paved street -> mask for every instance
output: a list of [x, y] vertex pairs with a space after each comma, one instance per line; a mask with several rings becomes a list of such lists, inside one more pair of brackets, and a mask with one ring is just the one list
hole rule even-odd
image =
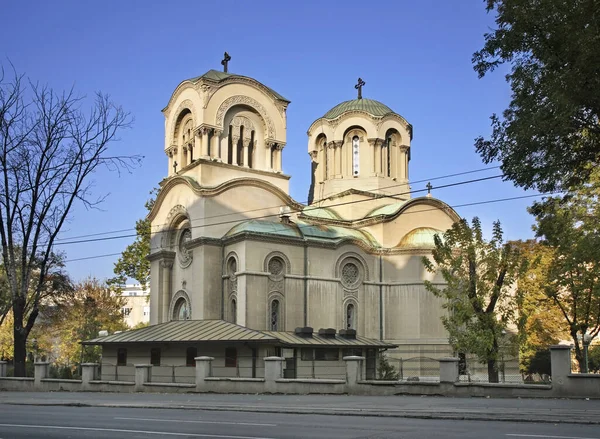
[[585, 425], [511, 422], [409, 419], [405, 418], [362, 416], [326, 416], [293, 414], [255, 413], [223, 410], [218, 411], [93, 407], [23, 406], [1, 404], [0, 409], [0, 439], [25, 438], [101, 438], [136, 438], [173, 437], [230, 439], [345, 438], [363, 438], [376, 439], [399, 438], [405, 439], [438, 437], [445, 438], [499, 438], [503, 439], [540, 438], [600, 439], [600, 432], [597, 425]]
[[288, 414], [355, 415], [361, 416], [419, 418], [424, 419], [442, 419], [534, 422], [565, 423], [591, 423], [600, 424], [600, 400], [530, 399], [508, 398], [504, 399], [401, 396], [378, 397], [336, 395], [236, 395], [214, 394], [170, 394], [136, 393], [131, 394], [67, 392], [0, 392], [0, 404], [52, 405], [126, 408], [168, 408], [177, 409]]

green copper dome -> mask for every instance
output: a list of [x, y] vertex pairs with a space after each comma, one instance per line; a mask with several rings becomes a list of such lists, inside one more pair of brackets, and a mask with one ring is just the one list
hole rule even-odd
[[323, 118], [328, 119], [334, 119], [346, 112], [351, 111], [362, 111], [376, 117], [381, 117], [390, 114], [397, 114], [384, 104], [378, 101], [370, 99], [356, 99], [343, 102], [335, 106], [324, 115]]

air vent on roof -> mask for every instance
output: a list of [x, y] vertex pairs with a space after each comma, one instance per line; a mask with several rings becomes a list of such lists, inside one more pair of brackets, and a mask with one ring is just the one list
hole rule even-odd
[[333, 328], [322, 328], [318, 330], [318, 335], [324, 338], [335, 338], [336, 332], [337, 331]]
[[356, 330], [354, 329], [342, 329], [339, 331], [339, 335], [344, 338], [349, 339], [356, 339]]
[[295, 330], [295, 334], [302, 337], [311, 338], [313, 333], [313, 328], [311, 327], [297, 327]]

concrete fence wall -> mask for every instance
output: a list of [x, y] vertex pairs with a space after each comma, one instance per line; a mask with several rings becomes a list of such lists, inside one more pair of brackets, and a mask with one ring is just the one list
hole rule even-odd
[[213, 369], [214, 357], [196, 357], [195, 376], [190, 377], [189, 382], [175, 383], [165, 381], [163, 370], [148, 364], [136, 364], [132, 381], [110, 381], [98, 379], [98, 364], [90, 363], [82, 364], [82, 380], [51, 379], [47, 377], [49, 364], [44, 362], [35, 363], [35, 378], [6, 378], [6, 362], [0, 362], [0, 390], [27, 391], [100, 391], [123, 392], [185, 392], [244, 393], [389, 395], [408, 394], [418, 395], [516, 397], [569, 397], [578, 398], [589, 397], [600, 398], [600, 374], [571, 374], [570, 346], [552, 346], [551, 351], [553, 385], [482, 383], [459, 383], [458, 359], [450, 357], [439, 359], [439, 369], [440, 382], [419, 382], [366, 380], [363, 375], [365, 358], [357, 356], [344, 357], [345, 375], [344, 379], [284, 379], [283, 374], [285, 359], [280, 357], [265, 357], [264, 362], [264, 378], [227, 378], [214, 376]]

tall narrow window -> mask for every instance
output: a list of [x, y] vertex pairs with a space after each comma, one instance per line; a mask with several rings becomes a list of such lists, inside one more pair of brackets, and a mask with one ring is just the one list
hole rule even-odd
[[352, 156], [353, 172], [353, 176], [358, 176], [359, 174], [359, 151], [360, 141], [358, 136], [354, 136], [352, 140]]
[[351, 303], [347, 305], [346, 310], [346, 328], [349, 329], [355, 329], [355, 309], [354, 304]]
[[160, 366], [161, 358], [161, 349], [159, 348], [152, 348], [150, 354], [150, 363], [154, 366]]
[[389, 177], [391, 176], [391, 156], [390, 151], [391, 153], [392, 138], [388, 136], [386, 144], [386, 169], [385, 167], [386, 176]]
[[232, 323], [236, 323], [237, 319], [237, 305], [236, 300], [237, 299], [233, 298], [230, 303], [230, 320]]
[[188, 347], [186, 350], [186, 366], [195, 366], [195, 359], [198, 355], [197, 354], [197, 348], [195, 347]]
[[229, 126], [228, 140], [228, 144], [227, 149], [228, 147], [227, 156], [227, 163], [229, 164], [233, 164], [233, 155], [235, 148], [234, 150], [233, 137], [233, 127]]
[[117, 366], [126, 366], [127, 364], [127, 349], [125, 348], [119, 348], [117, 351]]
[[270, 321], [270, 330], [274, 331], [278, 331], [279, 329], [280, 313], [280, 304], [279, 300], [274, 300], [271, 302], [270, 311], [271, 318]]

